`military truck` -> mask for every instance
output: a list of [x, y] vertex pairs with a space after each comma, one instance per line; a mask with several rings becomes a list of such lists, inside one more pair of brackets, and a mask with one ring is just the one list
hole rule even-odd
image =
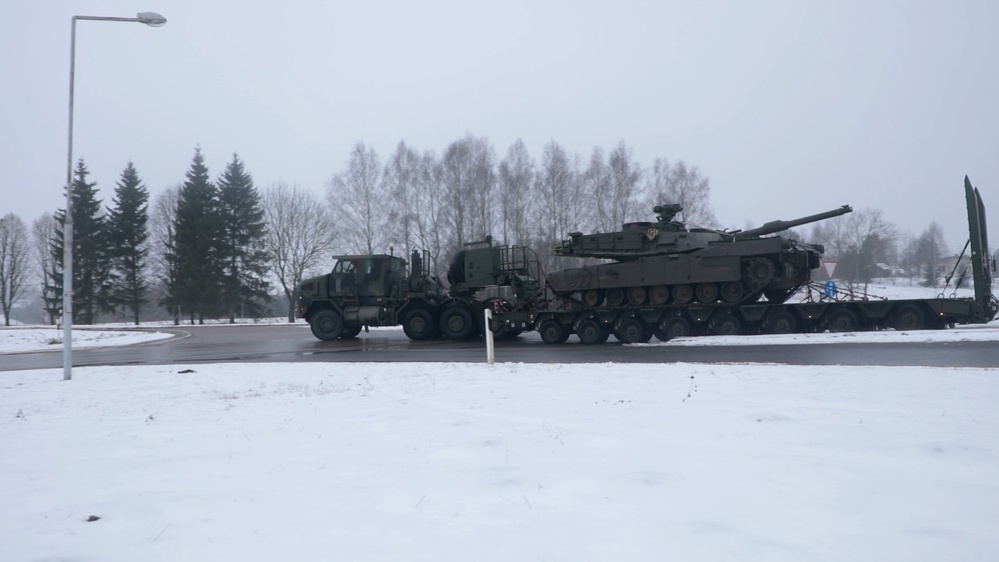
[[[530, 296], [539, 293], [539, 269], [537, 257], [529, 248], [518, 246], [493, 246], [491, 236], [482, 241], [469, 243], [453, 258], [448, 271], [449, 289], [430, 273], [426, 252], [413, 251], [410, 263], [398, 256], [382, 254], [368, 255], [337, 255], [331, 273], [304, 280], [299, 286], [295, 314], [309, 323], [314, 337], [325, 341], [355, 337], [368, 326], [402, 326], [406, 335], [412, 340], [427, 340], [442, 337], [459, 340], [480, 336], [484, 329], [484, 308], [488, 306], [496, 312], [517, 311], [530, 304]], [[510, 325], [495, 330], [497, 338], [516, 336], [521, 330]]]
[[356, 337], [365, 326], [395, 326], [401, 324], [409, 337], [418, 340], [433, 339], [438, 335], [436, 316], [438, 307], [445, 297], [445, 291], [436, 278], [431, 275], [421, 254], [414, 250], [411, 264], [400, 256], [382, 254], [366, 255], [334, 255], [335, 265], [330, 273], [304, 280], [299, 286], [295, 314], [308, 322], [315, 337], [325, 341]]

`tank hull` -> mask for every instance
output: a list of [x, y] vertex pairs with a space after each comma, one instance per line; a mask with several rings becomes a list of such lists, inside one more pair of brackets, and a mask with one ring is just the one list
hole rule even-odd
[[793, 244], [779, 236], [752, 240], [721, 243], [687, 253], [645, 257], [630, 261], [599, 264], [567, 269], [549, 274], [546, 281], [552, 290], [561, 295], [583, 300], [586, 292], [620, 290], [629, 298], [616, 303], [613, 295], [586, 295], [589, 305], [596, 299], [610, 296], [609, 303], [599, 300], [603, 304], [643, 304], [643, 297], [666, 302], [753, 302], [765, 294], [769, 300], [781, 301], [809, 280], [811, 269], [818, 267], [822, 251], [819, 247]]

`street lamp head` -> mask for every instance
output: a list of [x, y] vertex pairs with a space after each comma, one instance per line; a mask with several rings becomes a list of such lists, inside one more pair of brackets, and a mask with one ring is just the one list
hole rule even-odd
[[166, 24], [167, 20], [166, 18], [159, 14], [154, 12], [139, 12], [137, 16], [138, 21], [152, 27], [160, 27]]

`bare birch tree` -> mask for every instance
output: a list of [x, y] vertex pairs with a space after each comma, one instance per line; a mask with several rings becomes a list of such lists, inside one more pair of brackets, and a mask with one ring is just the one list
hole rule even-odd
[[689, 225], [709, 227], [717, 227], [717, 221], [710, 199], [710, 180], [702, 175], [696, 166], [689, 166], [682, 160], [671, 166], [665, 158], [657, 158], [654, 162], [646, 184], [648, 195], [647, 204], [650, 208], [655, 205], [669, 203], [676, 203], [684, 207], [679, 217]]
[[373, 254], [386, 248], [388, 238], [384, 227], [388, 218], [384, 215], [385, 200], [380, 179], [381, 169], [377, 155], [373, 149], [367, 148], [363, 142], [357, 142], [351, 153], [347, 170], [333, 176], [327, 186], [327, 199], [337, 219], [349, 251]]
[[[46, 309], [51, 310], [55, 308], [51, 305], [57, 298], [52, 286], [46, 282], [46, 277], [55, 271], [55, 266], [51, 250], [52, 241], [56, 235], [57, 221], [51, 213], [46, 212], [32, 222], [32, 232], [33, 252], [38, 275], [37, 280], [40, 284], [43, 300], [46, 304]], [[49, 320], [51, 324], [55, 324], [55, 314], [49, 311]]]
[[415, 182], [414, 214], [417, 243], [430, 254], [431, 272], [439, 278], [442, 270], [441, 258], [447, 241], [452, 238], [446, 218], [448, 214], [447, 195], [441, 185], [441, 168], [433, 152], [427, 151], [420, 157]]
[[420, 169], [420, 157], [416, 151], [401, 141], [386, 164], [383, 175], [383, 192], [389, 196], [389, 225], [390, 243], [400, 243], [405, 254], [414, 249], [415, 215], [414, 209], [416, 202], [416, 186]]
[[296, 290], [308, 271], [316, 267], [333, 252], [337, 236], [336, 218], [314, 193], [296, 186], [291, 188], [282, 182], [265, 189], [262, 200], [267, 230], [264, 240], [265, 248], [270, 257], [270, 269], [276, 277], [289, 304], [287, 320], [294, 324], [295, 314]]
[[174, 286], [178, 274], [176, 260], [172, 258], [175, 254], [176, 239], [175, 224], [181, 186], [175, 185], [164, 190], [155, 197], [150, 216], [150, 244], [153, 279], [151, 286], [152, 292], [159, 296], [158, 303], [170, 311], [175, 323], [179, 323], [179, 312], [166, 301], [169, 294], [169, 287]]
[[569, 232], [583, 227], [578, 211], [580, 203], [580, 177], [565, 149], [555, 141], [551, 141], [544, 147], [535, 189], [540, 199], [539, 212], [535, 217], [540, 241], [545, 246], [565, 238]]
[[525, 245], [529, 240], [530, 235], [529, 214], [529, 206], [532, 200], [530, 193], [534, 185], [535, 166], [522, 140], [518, 139], [509, 149], [506, 157], [500, 162], [498, 170], [500, 193], [500, 205], [503, 240], [509, 244]]
[[455, 237], [451, 242], [451, 249], [457, 251], [463, 244], [472, 240], [480, 240], [485, 236], [491, 234], [493, 209], [493, 187], [495, 183], [494, 158], [493, 150], [487, 140], [467, 135], [462, 139], [452, 142], [445, 151], [440, 162], [440, 178], [445, 191], [448, 208], [447, 218], [451, 231]]
[[20, 217], [11, 212], [0, 218], [0, 307], [4, 316], [5, 325], [10, 326], [10, 314], [13, 306], [23, 299], [30, 280], [30, 246], [26, 226]]
[[[580, 219], [590, 218], [592, 220], [581, 220], [578, 224], [581, 231], [588, 231], [592, 229], [598, 232], [610, 232], [618, 229], [620, 225], [615, 223], [613, 219], [610, 170], [607, 165], [602, 149], [595, 147], [592, 153], [586, 170], [583, 176], [586, 196], [592, 203], [592, 217], [576, 217]], [[592, 228], [587, 228], [583, 225], [590, 225]]]
[[608, 175], [610, 191], [609, 216], [613, 230], [619, 229], [623, 223], [634, 220], [640, 216], [651, 215], [651, 208], [639, 215], [640, 211], [637, 207], [641, 197], [642, 186], [640, 183], [642, 176], [641, 166], [634, 160], [631, 150], [622, 140], [611, 152], [608, 159]]

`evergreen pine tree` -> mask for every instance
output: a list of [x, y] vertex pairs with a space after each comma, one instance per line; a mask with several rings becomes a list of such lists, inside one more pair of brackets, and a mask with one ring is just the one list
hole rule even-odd
[[[87, 182], [89, 171], [81, 157], [74, 172], [72, 187], [73, 239], [73, 323], [91, 324], [96, 321], [98, 313], [114, 311], [111, 296], [112, 276], [110, 251], [106, 217], [102, 214], [102, 201], [97, 198], [96, 183]], [[49, 309], [61, 309], [63, 290], [63, 256], [66, 210], [58, 210], [56, 214], [56, 233], [51, 245], [53, 264], [45, 294], [52, 296], [46, 299]]]
[[219, 309], [222, 268], [220, 262], [219, 242], [222, 236], [218, 191], [209, 178], [209, 172], [198, 146], [179, 194], [174, 227], [174, 245], [170, 259], [175, 269], [176, 277], [170, 287], [166, 303], [177, 308], [193, 322], [196, 317], [201, 324], [205, 317], [215, 314]]
[[122, 172], [115, 191], [114, 208], [109, 209], [108, 226], [115, 276], [113, 287], [113, 302], [131, 311], [131, 318], [137, 326], [140, 322], [140, 312], [149, 286], [144, 276], [147, 265], [148, 217], [148, 193], [131, 161]]
[[222, 302], [230, 322], [234, 323], [237, 312], [258, 318], [264, 310], [263, 304], [271, 299], [268, 293], [269, 285], [265, 279], [268, 259], [264, 244], [266, 229], [264, 214], [259, 195], [239, 156], [235, 154], [218, 181], [223, 234], [221, 248], [223, 273]]

